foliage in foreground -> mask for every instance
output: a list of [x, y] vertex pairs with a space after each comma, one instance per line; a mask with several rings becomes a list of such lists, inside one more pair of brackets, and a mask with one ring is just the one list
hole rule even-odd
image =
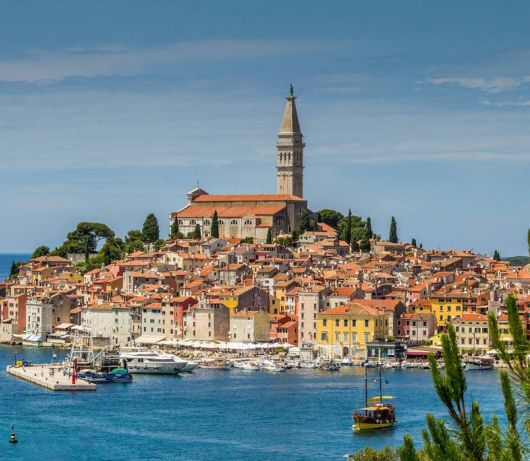
[[[364, 449], [350, 456], [350, 460], [359, 461], [524, 461], [529, 453], [523, 432], [530, 434], [530, 369], [529, 362], [530, 344], [526, 338], [526, 333], [520, 320], [515, 298], [510, 295], [506, 302], [508, 314], [509, 331], [513, 341], [513, 352], [501, 339], [497, 318], [493, 313], [489, 313], [489, 324], [493, 345], [497, 350], [501, 359], [508, 364], [509, 372], [501, 371], [500, 376], [507, 425], [502, 429], [496, 416], [488, 425], [483, 420], [478, 401], [472, 401], [470, 406], [466, 402], [467, 382], [460, 358], [454, 327], [449, 326], [448, 333], [442, 336], [442, 342], [445, 372], [441, 372], [433, 354], [429, 358], [434, 386], [438, 396], [448, 411], [449, 421], [437, 419], [430, 413], [426, 416], [427, 428], [422, 430], [423, 447], [417, 450], [410, 435], [405, 436], [403, 445], [394, 451], [387, 447], [383, 450]], [[520, 412], [526, 417], [522, 430], [520, 422]]]

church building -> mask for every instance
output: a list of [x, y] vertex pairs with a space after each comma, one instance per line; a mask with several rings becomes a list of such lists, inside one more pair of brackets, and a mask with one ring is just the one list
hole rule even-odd
[[206, 237], [211, 235], [212, 216], [217, 212], [219, 227], [219, 238], [253, 238], [255, 242], [265, 242], [269, 229], [273, 238], [283, 234], [290, 234], [299, 227], [302, 215], [307, 208], [307, 201], [303, 199], [303, 152], [304, 146], [292, 86], [286, 103], [277, 143], [277, 194], [263, 194], [213, 195], [198, 187], [187, 193], [188, 204], [183, 208], [170, 214], [170, 227], [174, 220], [178, 218], [179, 230], [185, 235], [194, 231], [197, 224], [201, 227], [201, 236]]

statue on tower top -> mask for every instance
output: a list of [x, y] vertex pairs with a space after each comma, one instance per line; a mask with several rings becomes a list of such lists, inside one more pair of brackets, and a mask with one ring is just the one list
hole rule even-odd
[[294, 97], [294, 88], [292, 83], [290, 83], [289, 89], [289, 93], [290, 97]]

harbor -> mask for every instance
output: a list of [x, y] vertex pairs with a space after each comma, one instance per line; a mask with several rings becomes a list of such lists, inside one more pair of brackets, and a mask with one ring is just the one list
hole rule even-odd
[[12, 376], [44, 388], [53, 391], [96, 391], [96, 385], [85, 380], [81, 379], [77, 379], [73, 382], [71, 377], [62, 373], [62, 367], [57, 365], [48, 365], [36, 364], [27, 366], [7, 365], [6, 372]]
[[[375, 447], [401, 444], [404, 433], [410, 433], [419, 441], [425, 423], [423, 412], [417, 412], [419, 404], [440, 417], [446, 413], [435, 394], [429, 370], [416, 369], [391, 369], [382, 371], [388, 382], [383, 392], [395, 396], [397, 425], [383, 433], [353, 434], [351, 412], [364, 404], [364, 367], [344, 365], [338, 373], [315, 369], [293, 368], [281, 373], [250, 371], [232, 367], [228, 370], [199, 368], [190, 373], [174, 375], [151, 375], [135, 374], [133, 383], [97, 385], [97, 392], [46, 392], [21, 380], [0, 372], [0, 385], [3, 390], [3, 405], [7, 410], [0, 413], [0, 425], [8, 431], [14, 423], [19, 442], [8, 459], [15, 460], [31, 459], [32, 453], [39, 452], [43, 459], [101, 459], [104, 452], [110, 457], [109, 447], [127, 446], [126, 452], [112, 451], [112, 460], [135, 459], [179, 460], [202, 459], [231, 460], [235, 459], [270, 460], [290, 460], [295, 449], [299, 460], [341, 460], [343, 455], [369, 444]], [[501, 414], [503, 401], [498, 398], [500, 390], [497, 371], [467, 373], [470, 394], [479, 401], [486, 414]], [[66, 357], [67, 352], [16, 347], [17, 356], [35, 363], [50, 362], [55, 351], [59, 362]], [[0, 365], [4, 368], [13, 361], [14, 347], [0, 347]], [[367, 368], [371, 390], [376, 390], [377, 368]]]

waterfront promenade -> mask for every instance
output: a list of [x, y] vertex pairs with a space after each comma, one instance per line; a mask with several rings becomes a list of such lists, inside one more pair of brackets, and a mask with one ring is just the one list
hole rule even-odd
[[[446, 415], [432, 388], [430, 372], [420, 370], [385, 370], [389, 393], [396, 395], [398, 424], [392, 431], [358, 436], [351, 432], [351, 412], [363, 399], [362, 368], [351, 367], [334, 374], [317, 370], [291, 370], [287, 373], [271, 374], [233, 369], [229, 371], [199, 370], [187, 376], [135, 376], [134, 383], [98, 386], [97, 393], [62, 393], [50, 392], [0, 373], [0, 385], [4, 391], [0, 424], [8, 432], [11, 424], [15, 424], [20, 442], [17, 447], [10, 447], [6, 439], [0, 441], [3, 454], [8, 452], [10, 460], [28, 460], [38, 452], [41, 459], [185, 460], [196, 459], [237, 460], [341, 460], [344, 454], [368, 445], [377, 447], [400, 444], [404, 434], [411, 433], [418, 442], [426, 411], [432, 411], [438, 416]], [[468, 373], [469, 396], [478, 399], [486, 417], [502, 412], [497, 372]], [[60, 361], [65, 351], [6, 347], [0, 347], [0, 364], [4, 371], [16, 351], [18, 357], [37, 362], [49, 362], [54, 351]]]

